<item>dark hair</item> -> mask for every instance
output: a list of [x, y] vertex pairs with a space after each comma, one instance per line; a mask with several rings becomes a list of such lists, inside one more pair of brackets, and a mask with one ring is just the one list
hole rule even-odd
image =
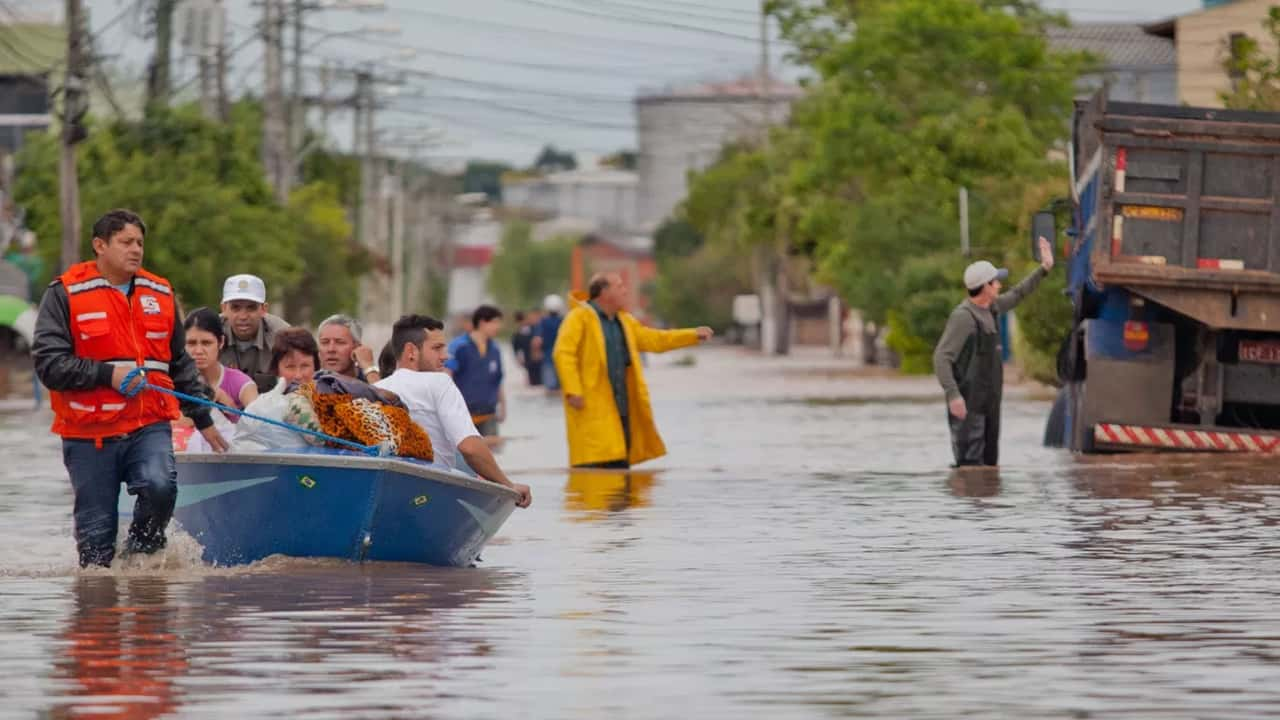
[[609, 278], [607, 274], [598, 274], [591, 279], [588, 289], [588, 299], [593, 300], [599, 297], [605, 289], [609, 287], [610, 283]]
[[381, 350], [377, 359], [379, 371], [381, 378], [389, 377], [396, 369], [398, 359], [394, 350], [394, 346], [392, 342], [388, 341]]
[[503, 317], [502, 311], [497, 307], [490, 305], [482, 305], [477, 307], [472, 316], [472, 325], [473, 329], [477, 327], [482, 323]]
[[225, 342], [222, 319], [217, 313], [206, 307], [200, 307], [188, 314], [183, 323], [184, 330], [190, 331], [193, 327], [214, 335], [220, 348]]
[[276, 335], [272, 347], [271, 373], [278, 375], [278, 365], [290, 351], [296, 351], [311, 355], [316, 369], [320, 369], [319, 349], [315, 339], [307, 329], [298, 327], [291, 327], [279, 331]]
[[989, 283], [985, 283], [975, 288], [968, 289], [968, 293], [969, 297], [977, 297]]
[[393, 325], [392, 336], [390, 344], [395, 358], [398, 359], [403, 352], [406, 344], [420, 346], [425, 342], [428, 332], [436, 330], [444, 330], [443, 322], [429, 316], [413, 314], [403, 316]]
[[513, 317], [515, 322], [518, 323], [523, 322], [525, 315], [524, 311], [516, 310]]
[[136, 225], [145, 239], [146, 233], [146, 226], [138, 214], [126, 209], [113, 209], [102, 216], [95, 222], [92, 229], [93, 237], [102, 239], [108, 244], [114, 235], [122, 230], [128, 225]]

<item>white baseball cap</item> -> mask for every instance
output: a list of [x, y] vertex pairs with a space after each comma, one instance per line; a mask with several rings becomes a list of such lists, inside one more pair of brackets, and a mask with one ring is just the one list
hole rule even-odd
[[561, 297], [556, 294], [549, 294], [544, 297], [543, 306], [544, 310], [550, 312], [560, 312], [564, 310], [564, 303]]
[[1005, 280], [1009, 274], [1008, 270], [1003, 268], [997, 268], [990, 262], [984, 260], [972, 263], [964, 270], [964, 284], [969, 290], [974, 290], [994, 280]]
[[266, 293], [264, 280], [254, 275], [246, 274], [239, 274], [228, 277], [224, 283], [222, 303], [238, 300], [246, 300], [262, 304], [266, 303]]

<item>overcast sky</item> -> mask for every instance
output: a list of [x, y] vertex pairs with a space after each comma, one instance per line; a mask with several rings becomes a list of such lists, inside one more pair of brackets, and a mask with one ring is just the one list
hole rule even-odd
[[[639, 90], [733, 78], [753, 71], [759, 59], [757, 0], [386, 0], [383, 12], [315, 11], [307, 13], [307, 42], [316, 44], [307, 56], [309, 92], [318, 91], [318, 67], [325, 61], [350, 67], [366, 60], [414, 71], [399, 88], [384, 88], [386, 108], [376, 116], [380, 128], [430, 129], [435, 140], [415, 146], [416, 154], [443, 164], [464, 157], [487, 157], [526, 165], [546, 141], [579, 153], [598, 154], [635, 146], [632, 99]], [[134, 68], [138, 77], [150, 49], [138, 31], [141, 24], [135, 0], [87, 0], [99, 50]], [[1196, 9], [1200, 0], [1047, 0], [1046, 7], [1067, 11], [1076, 21], [1149, 21]], [[249, 0], [226, 0], [233, 57], [232, 88], [262, 87], [261, 42], [251, 37], [262, 12]], [[334, 113], [330, 130], [343, 147], [350, 145], [350, 112]], [[176, 73], [179, 84], [195, 76], [194, 62], [184, 59]], [[328, 90], [335, 98], [351, 93], [348, 79], [336, 79]], [[362, 38], [324, 37], [325, 33], [362, 29], [374, 31]], [[36, 0], [57, 11], [62, 0]]]

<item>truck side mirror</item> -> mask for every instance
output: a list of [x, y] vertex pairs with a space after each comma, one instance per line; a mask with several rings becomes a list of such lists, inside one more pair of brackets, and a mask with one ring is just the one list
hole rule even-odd
[[1036, 213], [1033, 217], [1031, 225], [1031, 256], [1037, 263], [1041, 262], [1039, 250], [1039, 238], [1044, 237], [1049, 241], [1052, 248], [1057, 246], [1055, 216], [1052, 212], [1042, 211]]

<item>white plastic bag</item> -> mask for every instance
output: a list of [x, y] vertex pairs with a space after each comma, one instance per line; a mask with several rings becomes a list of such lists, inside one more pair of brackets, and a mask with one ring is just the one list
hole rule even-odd
[[[242, 415], [236, 427], [235, 434], [231, 442], [231, 452], [251, 452], [276, 449], [294, 449], [306, 447], [303, 434]], [[282, 421], [288, 408], [288, 402], [284, 394], [286, 383], [281, 379], [272, 390], [261, 395], [245, 408], [244, 412], [278, 421]]]
[[[216, 428], [225, 440], [230, 442], [236, 431], [236, 425], [230, 422], [224, 413], [217, 409], [212, 409], [211, 414]], [[212, 449], [199, 431], [192, 433], [187, 443], [186, 452], [191, 453], [210, 453]]]

